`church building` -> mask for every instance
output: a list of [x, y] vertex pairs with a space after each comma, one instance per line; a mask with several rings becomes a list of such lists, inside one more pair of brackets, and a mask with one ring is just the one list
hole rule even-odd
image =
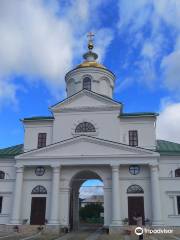
[[142, 216], [143, 224], [155, 226], [180, 226], [180, 144], [156, 139], [156, 119], [158, 114], [151, 112], [134, 112], [128, 113], [123, 111], [123, 104], [113, 99], [113, 94], [115, 83], [115, 75], [103, 65], [97, 62], [98, 55], [93, 50], [93, 42], [91, 34], [88, 43], [88, 51], [83, 55], [84, 61], [66, 74], [65, 78], [67, 97], [49, 108], [52, 115], [48, 116], [27, 117], [21, 120], [24, 128], [24, 144], [0, 149], [0, 224], [11, 225], [27, 224], [32, 225], [44, 225], [61, 228], [77, 229], [79, 225], [79, 189], [84, 182], [89, 179], [98, 179], [103, 182], [104, 202], [104, 227], [111, 230], [123, 228], [124, 224], [135, 225], [134, 217], [138, 215]]

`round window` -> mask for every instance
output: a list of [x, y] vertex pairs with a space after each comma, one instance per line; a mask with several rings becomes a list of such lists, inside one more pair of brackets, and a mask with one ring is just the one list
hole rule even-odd
[[132, 175], [136, 175], [139, 174], [140, 170], [140, 166], [138, 165], [132, 165], [129, 167], [129, 171]]
[[38, 166], [35, 170], [35, 174], [38, 176], [43, 176], [45, 172], [45, 168], [41, 166]]

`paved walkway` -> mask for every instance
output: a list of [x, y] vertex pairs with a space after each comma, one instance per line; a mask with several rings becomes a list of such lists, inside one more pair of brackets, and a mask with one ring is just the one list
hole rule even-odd
[[86, 240], [97, 240], [102, 233], [102, 229], [97, 229], [96, 231], [86, 238]]
[[[97, 240], [102, 233], [102, 231], [100, 227], [99, 229], [95, 230], [92, 234], [92, 231], [89, 231], [89, 233], [87, 237], [86, 236], [85, 240]], [[54, 240], [67, 240], [71, 238], [72, 237], [76, 237], [76, 235], [78, 235], [82, 232], [82, 234], [88, 232], [87, 228], [86, 230], [83, 231], [84, 230], [76, 232], [72, 232], [68, 233], [63, 236], [56, 239]]]

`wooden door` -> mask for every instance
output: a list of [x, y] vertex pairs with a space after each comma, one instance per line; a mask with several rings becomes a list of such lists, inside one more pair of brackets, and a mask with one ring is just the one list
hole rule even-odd
[[140, 215], [142, 218], [142, 222], [144, 226], [144, 197], [138, 196], [133, 197], [135, 196], [131, 196], [129, 197], [128, 198], [128, 213], [129, 225], [136, 225], [136, 220], [133, 219], [133, 217], [137, 217], [135, 216]]
[[30, 224], [33, 225], [43, 225], [45, 224], [45, 220], [46, 204], [46, 198], [44, 197], [32, 197], [31, 208], [31, 213]]

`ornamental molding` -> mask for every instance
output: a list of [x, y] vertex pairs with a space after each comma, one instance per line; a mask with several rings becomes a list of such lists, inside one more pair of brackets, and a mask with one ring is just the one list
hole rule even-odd
[[93, 76], [90, 74], [88, 73], [81, 76], [81, 82], [83, 82], [83, 79], [86, 77], [90, 78], [91, 82], [93, 80]]
[[104, 81], [108, 82], [108, 83], [113, 90], [114, 84], [114, 83], [111, 78], [108, 78], [107, 76], [103, 76], [98, 79], [100, 81]]
[[[105, 158], [107, 163], [111, 164], [111, 160], [114, 158], [121, 160], [124, 158], [131, 158], [131, 164], [137, 164], [137, 158], [149, 158], [156, 161], [148, 161], [149, 164], [154, 166], [158, 165], [158, 160], [159, 154], [150, 150], [144, 149], [137, 147], [132, 147], [124, 144], [101, 139], [90, 136], [84, 135], [80, 135], [60, 142], [49, 145], [43, 148], [32, 150], [19, 155], [14, 158], [18, 160], [23, 159], [50, 159], [49, 165], [53, 164], [53, 159], [82, 159], [80, 160], [89, 158], [93, 159], [98, 158]], [[78, 148], [82, 146], [78, 144], [86, 144], [87, 151], [84, 151], [84, 149], [72, 150], [77, 143]], [[92, 147], [94, 147], [96, 152], [90, 151], [88, 154], [87, 152], [89, 147], [88, 144], [93, 144]], [[26, 163], [25, 162], [18, 162], [18, 166], [22, 166]], [[43, 163], [36, 161], [36, 165], [43, 164], [44, 167], [45, 165], [44, 161]], [[104, 149], [107, 152], [104, 155]], [[71, 145], [73, 147], [71, 150]], [[65, 151], [62, 153], [63, 149]], [[71, 151], [75, 151], [74, 153]], [[56, 150], [56, 155], [55, 153]]]
[[86, 106], [84, 107], [80, 107], [66, 108], [62, 108], [58, 110], [60, 111], [56, 110], [56, 112], [94, 112], [99, 111], [97, 112], [102, 111], [109, 111], [118, 110], [119, 112], [119, 106], [98, 106], [90, 107]]
[[166, 193], [170, 196], [175, 196], [180, 195], [180, 191], [166, 191]]
[[107, 69], [100, 68], [86, 67], [87, 68], [82, 68], [74, 69], [67, 73], [65, 77], [65, 81], [68, 81], [69, 78], [73, 78], [75, 76], [73, 75], [82, 74], [90, 74], [88, 73], [95, 74], [104, 74], [102, 75], [109, 77], [107, 78], [111, 78], [114, 82], [115, 80], [115, 76], [112, 72]]
[[105, 104], [105, 106], [99, 105], [101, 106], [95, 106], [87, 107], [89, 106], [79, 107], [81, 108], [77, 107], [68, 108], [72, 110], [71, 111], [75, 108], [75, 110], [78, 109], [78, 110], [82, 108], [83, 109], [85, 109], [89, 111], [91, 109], [95, 109], [97, 108], [98, 110], [102, 108], [103, 109], [117, 107], [114, 109], [119, 109], [121, 105], [121, 103], [119, 103], [113, 100], [106, 97], [85, 89], [82, 90], [74, 95], [68, 98], [67, 98], [60, 102], [52, 106], [53, 107], [49, 108], [55, 112], [60, 112], [64, 109], [66, 105], [72, 103], [77, 99], [81, 98], [83, 96], [87, 96], [94, 99], [95, 100], [97, 100], [97, 102]]
[[14, 192], [10, 191], [6, 192], [4, 191], [0, 191], [0, 195], [7, 196], [5, 195], [10, 195]]

